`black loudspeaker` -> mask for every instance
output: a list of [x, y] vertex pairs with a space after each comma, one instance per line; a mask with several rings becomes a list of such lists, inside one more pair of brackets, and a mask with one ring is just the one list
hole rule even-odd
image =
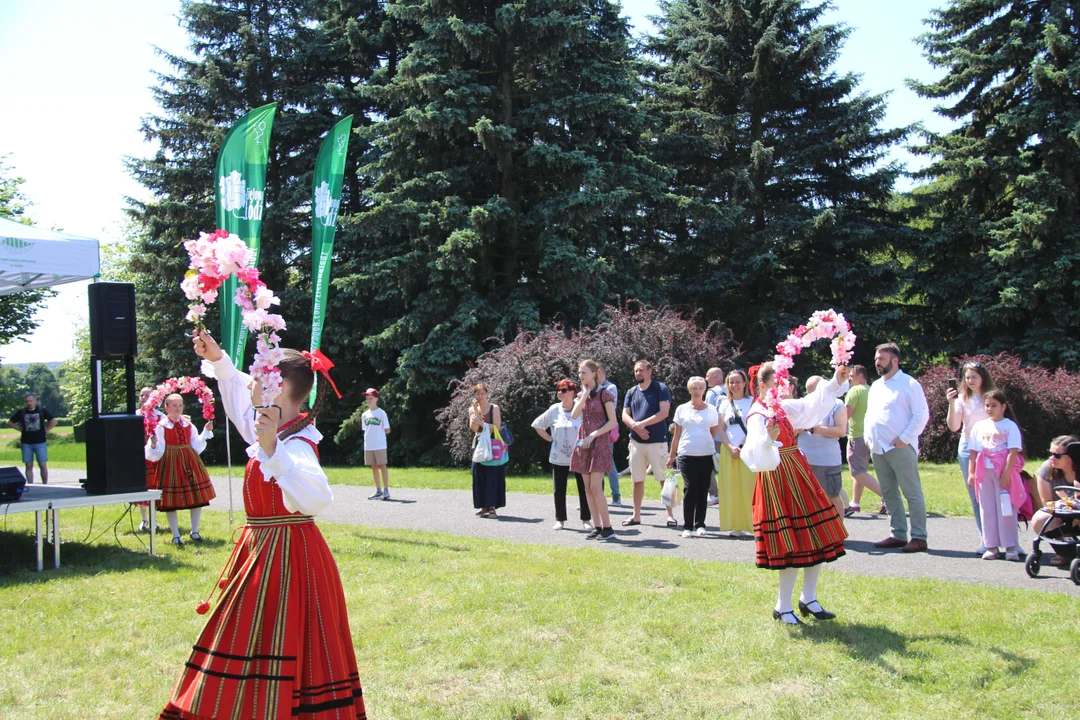
[[98, 359], [120, 359], [137, 356], [135, 296], [134, 283], [102, 283], [89, 284], [88, 289], [90, 320], [89, 324], [91, 347], [91, 355]]
[[86, 451], [87, 473], [84, 486], [88, 494], [96, 495], [146, 491], [144, 452], [144, 434], [142, 417], [133, 415], [104, 415], [86, 420]]
[[16, 467], [0, 467], [0, 503], [16, 502], [20, 497], [25, 487], [26, 481], [21, 471]]

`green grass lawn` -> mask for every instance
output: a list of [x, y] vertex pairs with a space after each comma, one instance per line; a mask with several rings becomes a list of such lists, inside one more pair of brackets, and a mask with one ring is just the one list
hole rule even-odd
[[[433, 533], [368, 529], [328, 523], [321, 525], [338, 562], [350, 610], [350, 620], [370, 717], [399, 719], [696, 718], [961, 718], [1068, 717], [1075, 713], [1076, 695], [1069, 668], [1080, 644], [1080, 600], [1063, 595], [917, 580], [873, 578], [826, 571], [821, 584], [822, 599], [841, 619], [790, 632], [770, 619], [777, 575], [743, 565], [470, 539]], [[32, 571], [31, 517], [10, 515], [0, 535], [8, 572], [0, 577], [0, 617], [5, 631], [0, 657], [0, 716], [9, 719], [153, 718], [167, 698], [204, 620], [192, 608], [210, 590], [231, 548], [225, 514], [206, 513], [204, 546], [161, 547], [162, 557], [149, 558], [127, 529], [115, 540], [108, 526], [120, 510], [98, 509], [94, 533], [107, 532], [92, 544], [79, 543], [89, 529], [90, 511], [65, 511], [64, 567], [39, 574]]]

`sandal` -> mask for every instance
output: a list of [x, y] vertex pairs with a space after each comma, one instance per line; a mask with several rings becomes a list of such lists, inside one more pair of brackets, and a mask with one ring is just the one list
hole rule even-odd
[[486, 517], [488, 512], [488, 508], [482, 508], [475, 511], [474, 514], [475, 517]]
[[484, 516], [491, 519], [497, 519], [498, 517], [496, 510], [494, 508], [490, 509], [488, 513], [488, 514]]
[[677, 527], [679, 524], [677, 520], [673, 519], [668, 519], [665, 524], [669, 527]]
[[621, 521], [622, 526], [630, 527], [631, 526], [640, 525], [642, 521], [632, 518]]

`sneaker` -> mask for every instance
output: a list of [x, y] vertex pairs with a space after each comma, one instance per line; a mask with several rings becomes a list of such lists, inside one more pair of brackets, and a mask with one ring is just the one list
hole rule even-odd
[[1007, 548], [1005, 554], [1006, 560], [1011, 561], [1017, 561], [1020, 559], [1019, 556], [1018, 549], [1014, 547], [1012, 548]]
[[602, 529], [594, 527], [586, 536], [586, 539], [589, 540], [595, 539], [601, 535]]
[[613, 497], [610, 503], [611, 506], [620, 507], [622, 507], [622, 503], [621, 498], [617, 497]]
[[707, 506], [718, 506], [719, 502], [718, 496], [709, 495], [707, 501]]
[[563, 521], [557, 521], [553, 526], [552, 530], [560, 530], [564, 529], [565, 526]]
[[373, 494], [366, 499], [370, 500], [374, 500], [379, 499], [383, 497], [383, 490], [379, 489]]
[[582, 526], [583, 524], [583, 529], [587, 531], [591, 531], [595, 529], [593, 525], [590, 521], [583, 521]]
[[696, 529], [695, 534], [698, 537], [705, 537], [706, 535], [706, 530], [704, 527], [700, 527]]
[[976, 551], [975, 551], [977, 555], [981, 555], [985, 553], [987, 549], [985, 545], [984, 544], [980, 544]]
[[685, 530], [685, 528], [682, 532], [682, 537], [687, 539], [692, 537], [692, 532], [689, 530]]
[[980, 556], [984, 560], [996, 560], [998, 557], [998, 553], [996, 549], [988, 549]]
[[884, 503], [882, 503], [877, 513], [879, 515], [887, 515], [888, 513], [886, 506]]
[[388, 490], [386, 490], [383, 494], [382, 500], [386, 501], [390, 501], [391, 497]]
[[612, 538], [615, 534], [613, 528], [609, 527], [605, 527], [600, 531], [600, 535], [603, 539], [607, 539]]

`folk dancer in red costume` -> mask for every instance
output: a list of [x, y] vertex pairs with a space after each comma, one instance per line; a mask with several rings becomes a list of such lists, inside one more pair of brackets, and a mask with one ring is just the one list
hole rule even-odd
[[836, 398], [842, 397], [847, 387], [848, 367], [839, 365], [830, 383], [821, 382], [813, 393], [802, 399], [783, 399], [780, 404], [788, 417], [772, 422], [764, 402], [765, 395], [774, 385], [775, 370], [770, 362], [750, 369], [750, 377], [756, 399], [747, 418], [747, 439], [741, 454], [746, 465], [757, 474], [753, 500], [753, 523], [758, 567], [779, 570], [779, 591], [773, 617], [786, 624], [802, 624], [793, 611], [792, 598], [799, 568], [804, 568], [804, 582], [798, 610], [805, 616], [813, 615], [822, 621], [836, 617], [817, 602], [817, 584], [823, 562], [831, 562], [845, 554], [843, 542], [847, 533], [839, 514], [816, 480], [796, 441], [796, 430], [820, 424], [833, 407]]
[[313, 518], [333, 500], [316, 448], [321, 437], [313, 422], [322, 405], [327, 382], [320, 382], [317, 399], [310, 413], [299, 412], [314, 383], [314, 368], [328, 370], [331, 365], [322, 355], [286, 350], [279, 367], [284, 388], [276, 400], [279, 408], [253, 410], [261, 403], [262, 385], [236, 370], [212, 337], [200, 332], [194, 340], [195, 353], [211, 362], [226, 413], [250, 445], [243, 492], [247, 522], [219, 583], [223, 590], [162, 714], [160, 720], [201, 720], [214, 718], [330, 720], [366, 720], [365, 706], [350, 633], [344, 595], [336, 564]]
[[[158, 488], [157, 477], [158, 462], [145, 459], [146, 473], [146, 489], [151, 490]], [[149, 502], [136, 502], [135, 505], [139, 507], [141, 515], [141, 521], [137, 532], [148, 532], [150, 528], [149, 516], [148, 514]], [[140, 390], [139, 406], [136, 411], [136, 415], [142, 415], [142, 408], [153, 391], [154, 387], [146, 386]], [[155, 408], [155, 413], [159, 422], [166, 416]]]
[[200, 455], [213, 435], [213, 423], [208, 420], [201, 433], [197, 432], [189, 419], [183, 416], [184, 402], [180, 394], [171, 394], [165, 400], [165, 417], [160, 420], [144, 449], [145, 460], [155, 466], [155, 482], [162, 494], [158, 509], [165, 512], [173, 535], [172, 541], [175, 546], [182, 546], [178, 522], [178, 510], [189, 509], [191, 518], [190, 538], [197, 543], [202, 541], [199, 529], [202, 508], [208, 505], [216, 494]]

